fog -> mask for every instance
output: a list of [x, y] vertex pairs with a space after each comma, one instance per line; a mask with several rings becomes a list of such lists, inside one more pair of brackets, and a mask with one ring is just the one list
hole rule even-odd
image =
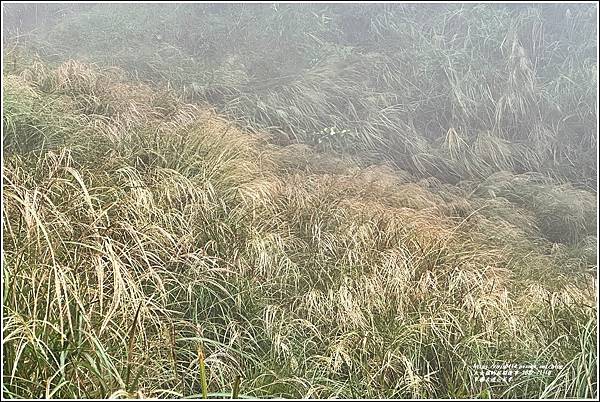
[[597, 301], [598, 29], [597, 4], [355, 3], [3, 3], [3, 232], [4, 298], [4, 397], [110, 398], [115, 397], [445, 398], [597, 398]]

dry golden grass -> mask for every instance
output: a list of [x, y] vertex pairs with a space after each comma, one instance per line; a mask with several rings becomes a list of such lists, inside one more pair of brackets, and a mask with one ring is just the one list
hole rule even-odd
[[[182, 103], [170, 92], [154, 92], [82, 63], [70, 62], [53, 70], [37, 65], [5, 80], [5, 161], [3, 175], [4, 397], [196, 397], [228, 394], [238, 376], [240, 393], [256, 397], [475, 397], [487, 392], [499, 397], [558, 395], [589, 397], [595, 393], [593, 379], [596, 307], [589, 295], [597, 289], [586, 271], [595, 266], [581, 255], [595, 237], [548, 255], [551, 243], [534, 235], [535, 211], [481, 195], [490, 190], [501, 196], [505, 185], [532, 191], [569, 191], [516, 180], [511, 174], [483, 183], [452, 189], [431, 176], [420, 181], [394, 168], [378, 165], [365, 168], [355, 161], [331, 158], [308, 147], [278, 147], [266, 144], [266, 136], [244, 132], [213, 111]], [[468, 369], [473, 362], [517, 361], [562, 362], [566, 368], [555, 378], [537, 377], [512, 385], [478, 383]], [[580, 262], [580, 273], [562, 273], [563, 261]], [[101, 108], [80, 107], [89, 101], [105, 105]], [[578, 234], [585, 229], [576, 219], [572, 229]]]

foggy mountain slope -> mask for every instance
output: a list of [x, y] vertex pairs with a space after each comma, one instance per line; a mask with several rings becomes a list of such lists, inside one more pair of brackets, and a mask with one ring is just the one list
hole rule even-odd
[[[311, 397], [438, 397], [481, 396], [592, 395], [594, 352], [596, 237], [587, 215], [575, 219], [555, 214], [559, 209], [574, 214], [593, 210], [596, 196], [582, 190], [545, 184], [540, 178], [502, 173], [474, 187], [445, 185], [433, 177], [422, 180], [384, 165], [362, 168], [350, 160], [302, 146], [271, 146], [264, 138], [241, 131], [213, 112], [182, 103], [173, 92], [158, 92], [123, 80], [118, 74], [71, 61], [52, 69], [38, 63], [4, 75], [3, 259], [4, 303], [4, 396], [32, 397], [187, 396], [202, 393], [198, 355], [205, 356], [207, 391], [229, 393], [237, 375], [242, 375], [240, 391], [249, 396]], [[553, 377], [528, 377], [513, 385], [481, 383], [464, 361], [558, 361], [565, 367]], [[542, 238], [551, 226], [570, 229], [564, 244], [554, 244]], [[533, 203], [513, 201], [533, 196]], [[535, 209], [552, 205], [558, 210]]]
[[346, 152], [367, 151], [416, 174], [453, 182], [463, 178], [481, 179], [503, 169], [519, 173], [536, 171], [589, 188], [595, 188], [597, 139], [595, 88], [597, 84], [596, 8], [592, 5], [443, 5], [390, 4], [370, 5], [285, 4], [279, 5], [204, 4], [156, 5], [115, 4], [101, 5], [69, 13], [55, 23], [43, 25], [29, 42], [47, 59], [61, 61], [72, 58], [125, 68], [137, 77], [157, 85], [168, 84], [183, 91], [190, 100], [207, 102], [254, 131], [274, 131], [276, 141], [318, 143], [326, 129], [335, 128], [341, 135], [325, 136], [320, 146]]
[[[14, 5], [3, 7], [5, 22], [3, 100], [3, 396], [36, 398], [185, 397], [378, 398], [596, 398], [597, 326], [597, 110], [596, 7], [591, 5], [552, 5], [166, 4]], [[515, 374], [504, 382], [483, 378], [473, 364], [558, 365], [555, 370]]]

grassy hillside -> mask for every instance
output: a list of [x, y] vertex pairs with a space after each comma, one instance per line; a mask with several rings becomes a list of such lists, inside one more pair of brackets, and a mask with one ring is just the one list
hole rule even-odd
[[457, 182], [462, 178], [484, 178], [497, 171], [506, 170], [522, 173], [533, 171], [565, 179], [582, 186], [595, 187], [596, 168], [597, 7], [593, 5], [381, 4], [377, 5], [285, 4], [280, 5], [202, 4], [159, 5], [105, 4], [74, 12], [38, 30], [30, 41], [45, 58], [61, 62], [72, 58], [121, 67], [147, 82], [168, 84], [182, 90], [190, 100], [207, 102], [253, 131], [271, 131], [282, 144], [291, 141], [318, 143], [321, 147], [348, 151], [367, 150], [423, 177], [434, 176], [443, 181]]
[[[361, 398], [596, 398], [597, 361], [596, 76], [595, 7], [573, 7], [565, 24], [565, 7], [390, 5], [366, 6], [134, 5], [103, 4], [60, 15], [16, 46], [6, 46], [3, 80], [3, 396], [10, 398], [206, 397]], [[561, 364], [551, 373], [516, 374], [509, 383], [481, 381], [473, 364]]]

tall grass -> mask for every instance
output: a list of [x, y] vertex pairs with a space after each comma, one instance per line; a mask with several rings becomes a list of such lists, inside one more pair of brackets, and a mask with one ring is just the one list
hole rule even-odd
[[[211, 110], [183, 103], [171, 90], [155, 91], [144, 85], [131, 83], [119, 72], [70, 61], [53, 68], [37, 62], [4, 76], [3, 259], [3, 396], [28, 398], [215, 397], [235, 394], [246, 397], [395, 398], [492, 397], [596, 397], [596, 286], [595, 232], [588, 218], [595, 194], [507, 173], [481, 183], [464, 181], [458, 187], [382, 164], [361, 169], [362, 162], [317, 151], [311, 147], [269, 145], [269, 136], [246, 133]], [[475, 363], [563, 363], [564, 369], [550, 377], [530, 376], [508, 384], [478, 382], [470, 367]], [[546, 228], [569, 224], [568, 237], [561, 244], [547, 241]], [[459, 153], [464, 144], [450, 131], [447, 145]]]
[[[314, 4], [308, 5], [216, 5], [182, 4], [177, 6], [159, 5], [99, 5], [66, 14], [55, 23], [39, 28], [28, 43], [47, 59], [61, 61], [73, 58], [120, 66], [141, 79], [180, 88], [190, 100], [209, 103], [253, 131], [270, 131], [278, 142], [318, 143], [320, 147], [348, 152], [370, 152], [422, 177], [434, 175], [444, 181], [456, 182], [465, 178], [480, 179], [506, 169], [518, 174], [535, 170], [584, 187], [595, 187], [597, 140], [595, 88], [597, 84], [596, 6], [590, 5], [512, 5], [460, 4], [418, 5], [403, 4], [351, 5]], [[347, 134], [322, 136], [323, 129]], [[448, 142], [447, 134], [451, 132], [458, 142]]]

